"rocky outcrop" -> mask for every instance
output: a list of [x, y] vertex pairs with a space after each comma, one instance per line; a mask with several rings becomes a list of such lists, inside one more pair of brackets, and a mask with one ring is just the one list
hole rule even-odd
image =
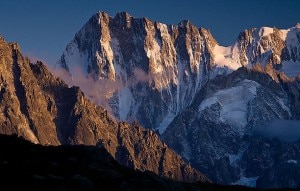
[[28, 59], [23, 57], [17, 44], [7, 44], [1, 37], [0, 41], [1, 65], [0, 78], [1, 82], [0, 103], [1, 114], [0, 121], [0, 133], [8, 135], [17, 134], [17, 135], [33, 142], [45, 145], [75, 144], [98, 145], [103, 147], [119, 162], [135, 169], [151, 171], [161, 176], [184, 181], [209, 181], [205, 176], [198, 172], [185, 162], [174, 152], [166, 145], [160, 141], [159, 137], [150, 130], [146, 130], [136, 123], [132, 124], [115, 122], [108, 114], [107, 110], [92, 103], [84, 95], [78, 87], [69, 87], [61, 80], [53, 76], [41, 62], [31, 63]]
[[26, 137], [29, 141], [38, 142], [44, 144], [49, 144], [56, 145], [60, 143], [57, 137], [57, 130], [52, 117], [47, 110], [47, 101], [45, 100], [42, 92], [38, 85], [38, 83], [34, 76], [29, 64], [29, 60], [22, 56], [19, 50], [19, 46], [15, 43], [7, 44], [1, 37], [0, 41], [1, 61], [0, 77], [1, 89], [0, 96], [1, 100], [0, 125], [1, 123], [0, 133], [5, 134], [17, 134]]

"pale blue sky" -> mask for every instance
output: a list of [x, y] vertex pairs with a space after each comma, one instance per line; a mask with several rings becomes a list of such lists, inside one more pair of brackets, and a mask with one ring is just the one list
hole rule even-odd
[[267, 26], [281, 28], [290, 28], [300, 21], [300, 0], [197, 0], [1, 0], [0, 7], [0, 34], [8, 41], [17, 41], [21, 46], [22, 50], [27, 56], [36, 57], [51, 64], [55, 63], [61, 55], [67, 44], [90, 17], [98, 11], [104, 11], [113, 17], [117, 12], [126, 11], [135, 17], [144, 17], [168, 24], [176, 24], [183, 20], [188, 19], [198, 27], [204, 27], [209, 29], [220, 44], [225, 45], [231, 45], [241, 31], [254, 27]]

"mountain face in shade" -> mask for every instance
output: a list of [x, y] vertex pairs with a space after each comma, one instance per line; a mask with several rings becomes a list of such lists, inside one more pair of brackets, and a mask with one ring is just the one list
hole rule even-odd
[[273, 70], [269, 71], [259, 68], [251, 70], [241, 68], [228, 75], [216, 78], [208, 82], [199, 93], [192, 104], [175, 117], [162, 136], [163, 140], [171, 147], [194, 165], [196, 169], [201, 170], [210, 178], [218, 182], [237, 184], [267, 188], [299, 187], [300, 181], [299, 176], [300, 139], [299, 102], [300, 98], [299, 93], [300, 88], [299, 77], [292, 81], [284, 75]]
[[[107, 151], [105, 148], [101, 147], [79, 145], [73, 146], [66, 145], [56, 146], [43, 146], [34, 144], [14, 136], [8, 136], [0, 135], [0, 170], [1, 186], [12, 189], [44, 190], [55, 191], [61, 190], [72, 191], [90, 191], [107, 189], [112, 190], [179, 190], [192, 190], [190, 189], [200, 190], [201, 186], [179, 182], [163, 178], [149, 171], [143, 172], [119, 165]], [[17, 182], [14, 184], [11, 182]]]
[[79, 85], [90, 99], [97, 104], [103, 105], [116, 119], [129, 122], [138, 121], [142, 126], [156, 131], [167, 144], [199, 170], [205, 172], [213, 181], [229, 184], [241, 184], [262, 187], [300, 187], [299, 172], [299, 141], [300, 113], [299, 96], [300, 52], [300, 25], [284, 30], [266, 27], [250, 29], [240, 33], [234, 44], [226, 47], [219, 45], [207, 29], [198, 28], [187, 21], [182, 21], [176, 26], [163, 24], [144, 18], [135, 18], [124, 12], [112, 17], [101, 11], [92, 17], [75, 36], [66, 48], [57, 66], [67, 73], [58, 72], [70, 83]]
[[[58, 191], [62, 190], [71, 191], [94, 191], [98, 190], [127, 191], [147, 191], [151, 190], [160, 191], [212, 191], [232, 191], [236, 190], [243, 191], [254, 191], [258, 189], [235, 185], [219, 185], [208, 183], [197, 182], [189, 183], [181, 182], [168, 179], [159, 176], [149, 171], [143, 172], [119, 165], [107, 151], [106, 149], [100, 146], [71, 145], [49, 146], [44, 146], [31, 143], [15, 136], [0, 135], [0, 170], [1, 186], [15, 190], [24, 189], [33, 190]], [[293, 189], [282, 189], [284, 191]]]
[[177, 180], [190, 181], [209, 181], [206, 177], [194, 169], [186, 163], [173, 151], [165, 144], [161, 142], [158, 136], [150, 130], [146, 130], [136, 123], [130, 124], [124, 122], [120, 123], [115, 121], [107, 114], [107, 110], [90, 102], [83, 94], [78, 87], [69, 87], [61, 80], [53, 76], [40, 61], [33, 65], [28, 59], [23, 57], [17, 44], [12, 43], [8, 44], [0, 37], [0, 82], [1, 86], [0, 97], [0, 134], [10, 135], [15, 134], [28, 140], [34, 143], [39, 143], [43, 145], [62, 145], [71, 144], [98, 145], [104, 148], [120, 163], [135, 169], [151, 171], [159, 175]]

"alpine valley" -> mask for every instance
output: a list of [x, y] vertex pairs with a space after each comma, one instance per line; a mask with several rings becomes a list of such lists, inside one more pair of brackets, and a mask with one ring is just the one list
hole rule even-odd
[[[0, 134], [10, 135], [15, 134], [32, 142], [44, 145], [92, 145], [101, 148], [110, 164], [115, 165], [115, 161], [132, 169], [156, 173], [150, 178], [159, 182], [161, 177], [172, 179], [178, 181], [242, 185], [260, 188], [300, 188], [300, 23], [288, 29], [281, 29], [265, 27], [246, 30], [239, 34], [234, 44], [226, 47], [219, 44], [207, 29], [197, 27], [185, 19], [175, 26], [152, 21], [146, 18], [136, 18], [123, 11], [112, 17], [103, 12], [98, 12], [76, 33], [74, 38], [68, 45], [54, 68], [45, 66], [42, 62], [33, 63], [21, 53], [17, 43], [8, 43], [0, 36]], [[134, 173], [128, 170], [116, 173]], [[139, 177], [149, 176], [144, 174]]]

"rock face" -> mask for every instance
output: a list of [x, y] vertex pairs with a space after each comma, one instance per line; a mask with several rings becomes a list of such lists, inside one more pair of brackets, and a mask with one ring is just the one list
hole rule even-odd
[[209, 78], [208, 69], [212, 65], [211, 49], [215, 41], [207, 30], [203, 29], [199, 30], [188, 21], [183, 21], [177, 26], [168, 26], [164, 24], [151, 21], [145, 18], [141, 19], [133, 18], [127, 13], [119, 13], [113, 19], [104, 13], [100, 12], [93, 16], [77, 34], [71, 43], [67, 46], [66, 50], [61, 58], [59, 65], [66, 69], [76, 78], [79, 69], [84, 75], [88, 74], [100, 83], [104, 80], [114, 84], [117, 86], [105, 92], [105, 102], [109, 104], [112, 113], [121, 120], [126, 120], [130, 122], [137, 120], [142, 125], [147, 128], [163, 131], [165, 127], [175, 115], [191, 103], [196, 93], [201, 87], [205, 81]]
[[[274, 80], [266, 71], [256, 70], [249, 70], [245, 68], [240, 69], [226, 76], [220, 77], [208, 82], [199, 93], [191, 106], [187, 108], [173, 120], [162, 136], [163, 140], [174, 149], [210, 178], [218, 182], [226, 183], [241, 184], [263, 188], [299, 187], [300, 181], [298, 176], [300, 149], [300, 141], [299, 129], [300, 125], [299, 116], [300, 107], [299, 102], [299, 86], [297, 81], [291, 81], [283, 75], [274, 71], [273, 72], [277, 74]], [[292, 134], [296, 135], [292, 140]]]
[[136, 120], [143, 126], [163, 133], [174, 117], [178, 115], [182, 110], [191, 105], [196, 95], [207, 81], [219, 75], [226, 75], [243, 66], [251, 68], [258, 64], [277, 69], [292, 77], [296, 76], [300, 70], [300, 30], [299, 26], [284, 30], [266, 27], [247, 30], [241, 33], [235, 43], [231, 46], [226, 47], [219, 45], [207, 29], [198, 28], [187, 21], [182, 21], [176, 26], [155, 22], [145, 18], [135, 18], [124, 12], [118, 14], [113, 18], [103, 12], [99, 12], [92, 17], [82, 28], [68, 45], [57, 65], [67, 70], [71, 74], [75, 84], [81, 85], [78, 79], [79, 74], [92, 77], [99, 86], [107, 91], [95, 92], [83, 89], [96, 103], [104, 105], [114, 116], [122, 121], [126, 120], [130, 122]]
[[161, 142], [158, 136], [150, 130], [146, 130], [136, 123], [130, 124], [124, 122], [119, 124], [110, 117], [105, 109], [90, 102], [83, 94], [78, 87], [69, 87], [61, 80], [53, 76], [40, 61], [33, 65], [28, 59], [23, 57], [17, 44], [8, 44], [0, 37], [0, 58], [1, 62], [0, 73], [1, 86], [0, 97], [0, 133], [8, 135], [16, 134], [35, 143], [40, 143], [44, 145], [76, 144], [97, 145], [104, 147], [117, 161], [132, 168], [151, 171], [159, 175], [177, 180], [192, 181], [209, 181], [206, 177], [194, 169], [186, 163], [173, 151], [165, 144]]
[[[284, 30], [266, 27], [250, 29], [241, 33], [233, 45], [226, 47], [219, 45], [208, 30], [202, 28], [198, 29], [188, 21], [182, 21], [177, 26], [167, 25], [144, 18], [135, 18], [126, 13], [119, 13], [113, 18], [103, 12], [99, 12], [92, 17], [75, 36], [73, 40], [67, 47], [60, 60], [58, 65], [65, 69], [72, 77], [73, 83], [83, 87], [77, 80], [77, 76], [88, 76], [98, 89], [106, 89], [102, 92], [83, 89], [93, 101], [102, 105], [120, 121], [137, 121], [143, 126], [157, 131], [163, 139], [169, 145], [199, 170], [203, 171], [213, 180], [221, 183], [242, 184], [261, 187], [299, 187], [300, 183], [296, 170], [285, 176], [278, 175], [286, 169], [294, 169], [292, 165], [298, 165], [299, 147], [298, 140], [282, 140], [280, 136], [271, 136], [263, 130], [266, 126], [272, 133], [275, 120], [280, 120], [281, 127], [288, 126], [290, 120], [300, 120], [299, 91], [300, 55], [300, 25]], [[283, 153], [276, 147], [281, 147], [289, 150], [285, 157], [279, 156]], [[267, 149], [258, 154], [259, 145], [265, 145]], [[281, 140], [278, 144], [273, 138]], [[300, 126], [298, 121], [296, 125]]]

